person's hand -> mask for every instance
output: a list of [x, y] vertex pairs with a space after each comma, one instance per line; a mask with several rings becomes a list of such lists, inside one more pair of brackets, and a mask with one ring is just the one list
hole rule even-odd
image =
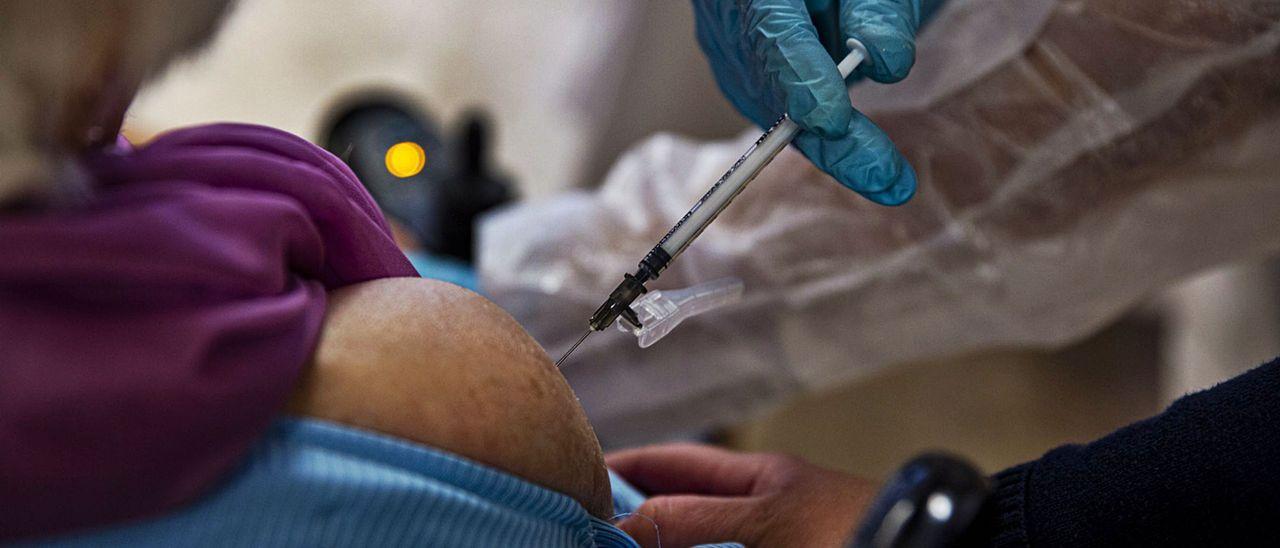
[[762, 127], [770, 126], [785, 112], [804, 130], [795, 139], [796, 146], [815, 164], [845, 186], [882, 205], [898, 205], [912, 198], [917, 183], [913, 170], [882, 130], [853, 108], [835, 62], [849, 52], [845, 41], [854, 38], [866, 46], [869, 56], [854, 73], [885, 84], [905, 79], [915, 59], [915, 35], [920, 19], [920, 0], [693, 0], [698, 41], [708, 57], [719, 86], [739, 111]]
[[637, 488], [652, 496], [633, 514], [618, 525], [644, 546], [671, 546], [730, 541], [742, 542], [749, 546], [844, 546], [877, 492], [875, 486], [866, 480], [811, 465], [797, 458], [772, 454], [745, 454], [702, 445], [676, 444], [655, 446], [617, 452], [606, 456], [607, 464]]

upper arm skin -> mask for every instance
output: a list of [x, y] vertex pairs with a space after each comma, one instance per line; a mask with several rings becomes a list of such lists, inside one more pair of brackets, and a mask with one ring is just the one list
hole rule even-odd
[[395, 278], [366, 282], [332, 292], [322, 334], [312, 362], [290, 404], [290, 411], [386, 433], [443, 449], [508, 472], [576, 499], [594, 515], [607, 518], [612, 513], [608, 480], [600, 447], [573, 392], [545, 353], [510, 316], [484, 298], [451, 284], [416, 278]]

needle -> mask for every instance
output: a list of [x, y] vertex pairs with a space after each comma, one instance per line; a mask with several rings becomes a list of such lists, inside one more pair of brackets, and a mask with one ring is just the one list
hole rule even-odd
[[569, 356], [594, 330], [588, 329], [577, 342], [573, 344], [565, 354], [556, 362], [556, 366], [560, 367], [561, 365]]
[[[634, 326], [640, 325], [632, 305], [636, 299], [647, 292], [646, 283], [657, 278], [717, 217], [774, 158], [801, 132], [801, 128], [787, 115], [783, 115], [721, 176], [640, 261], [634, 274], [624, 274], [624, 278], [589, 319], [588, 324], [591, 330], [604, 330], [621, 317]], [[837, 68], [842, 77], [847, 78], [867, 56], [867, 49], [854, 38], [846, 42], [851, 51], [838, 63]]]
[[[604, 330], [620, 317], [632, 325], [640, 326], [637, 314], [631, 306], [636, 299], [647, 292], [645, 283], [658, 277], [676, 257], [680, 255], [762, 170], [781, 151], [801, 132], [800, 127], [785, 113], [735, 162], [661, 239], [640, 262], [634, 274], [625, 274], [622, 281], [588, 320], [589, 330], [555, 363], [558, 368], [580, 344], [595, 330]], [[846, 43], [851, 50], [837, 65], [838, 72], [846, 79], [867, 57], [867, 50], [859, 40], [849, 39]]]

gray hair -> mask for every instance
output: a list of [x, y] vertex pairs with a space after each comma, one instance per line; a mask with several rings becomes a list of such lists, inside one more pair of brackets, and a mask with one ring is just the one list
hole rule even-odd
[[75, 154], [115, 135], [105, 135], [119, 120], [137, 88], [179, 55], [196, 49], [210, 39], [233, 0], [0, 0], [0, 203], [20, 195], [48, 193], [67, 177]]

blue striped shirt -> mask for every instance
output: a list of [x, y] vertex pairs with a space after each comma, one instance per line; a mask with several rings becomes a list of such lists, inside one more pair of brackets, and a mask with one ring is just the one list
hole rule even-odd
[[[220, 487], [186, 509], [161, 517], [25, 545], [68, 547], [114, 545], [141, 546], [429, 546], [486, 547], [500, 546], [593, 547], [634, 547], [637, 543], [610, 523], [594, 517], [572, 498], [452, 454], [398, 439], [311, 419], [284, 419], [277, 422], [240, 467]], [[642, 502], [644, 497], [614, 477], [615, 504], [619, 512], [631, 512]]]

